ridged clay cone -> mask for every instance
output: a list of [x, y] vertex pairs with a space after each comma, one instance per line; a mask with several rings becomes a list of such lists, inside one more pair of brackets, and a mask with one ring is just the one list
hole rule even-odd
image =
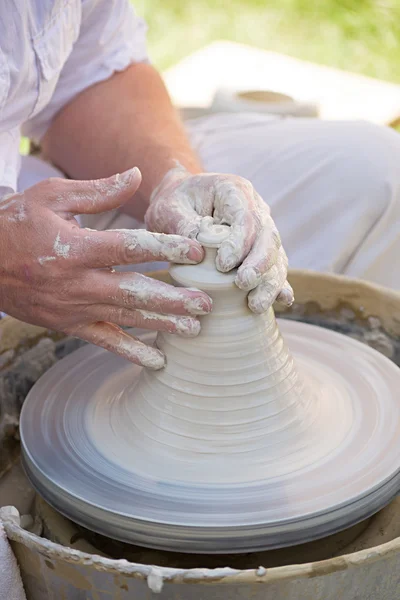
[[189, 288], [198, 288], [208, 293], [213, 301], [213, 312], [201, 319], [201, 332], [197, 338], [189, 339], [166, 333], [158, 333], [156, 344], [167, 356], [166, 368], [160, 371], [143, 370], [137, 383], [126, 390], [112, 426], [125, 437], [133, 424], [132, 445], [141, 449], [132, 453], [133, 469], [162, 480], [210, 484], [237, 484], [265, 479], [275, 475], [281, 475], [304, 465], [304, 441], [315, 415], [316, 400], [311, 382], [300, 374], [280, 334], [272, 307], [263, 316], [252, 313], [247, 306], [247, 294], [235, 285], [236, 270], [223, 274], [215, 268], [216, 250], [229, 233], [229, 226], [210, 225], [206, 220], [198, 238], [206, 249], [206, 257], [200, 265], [174, 265], [169, 272], [176, 283]]

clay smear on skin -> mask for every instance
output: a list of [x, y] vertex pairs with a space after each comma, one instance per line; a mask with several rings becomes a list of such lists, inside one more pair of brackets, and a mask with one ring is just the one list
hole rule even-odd
[[[234, 237], [229, 238], [223, 242], [218, 252], [217, 263], [219, 269], [224, 272], [229, 271], [240, 262], [242, 249], [245, 245], [245, 236], [249, 234], [249, 223], [241, 222], [239, 216], [245, 212], [250, 203], [263, 227], [268, 227], [272, 232], [276, 227], [270, 215], [269, 208], [254, 191], [250, 183], [240, 178], [231, 179], [220, 175], [213, 183], [216, 191], [215, 198], [214, 217], [206, 217], [202, 220], [200, 229], [209, 228], [216, 224], [228, 222], [233, 224]], [[285, 285], [287, 270], [287, 258], [280, 244], [279, 236], [273, 237], [278, 255], [275, 263], [263, 276], [253, 268], [245, 269], [242, 282], [240, 270], [235, 283], [240, 289], [251, 290], [258, 287], [251, 295], [249, 299], [251, 308], [256, 312], [262, 312], [274, 302], [275, 298], [282, 288], [285, 287], [285, 291], [279, 299], [289, 306], [293, 301], [293, 294], [290, 286]], [[199, 197], [210, 187], [209, 178], [198, 176]], [[262, 256], [252, 257], [253, 261], [262, 261]], [[175, 170], [171, 170], [166, 177], [172, 175]], [[184, 194], [184, 182], [182, 188]]]
[[143, 321], [152, 321], [155, 329], [156, 323], [172, 323], [176, 328], [176, 333], [177, 333], [186, 337], [195, 337], [200, 331], [200, 322], [191, 317], [181, 317], [173, 315], [165, 315], [148, 311], [138, 310], [135, 312], [139, 313]]
[[[144, 276], [136, 276], [133, 280], [127, 279], [119, 284], [120, 289], [135, 297], [135, 298], [145, 309], [153, 305], [155, 301], [175, 302], [181, 302], [188, 313], [194, 316], [208, 314], [204, 309], [204, 298], [200, 297], [185, 297], [182, 292], [177, 288], [159, 283], [159, 292], [155, 286], [155, 281]], [[195, 290], [200, 293], [200, 290]]]
[[103, 195], [108, 197], [113, 196], [117, 194], [121, 191], [130, 186], [135, 178], [135, 172], [140, 173], [139, 169], [136, 166], [122, 174], [118, 173], [110, 178], [94, 180], [94, 185], [97, 191]]
[[26, 217], [25, 206], [23, 202], [22, 201], [17, 205], [17, 209], [13, 215], [8, 217], [8, 221], [13, 222], [20, 222], [24, 221]]
[[122, 336], [118, 344], [118, 350], [120, 355], [128, 359], [128, 360], [137, 359], [139, 363], [148, 368], [156, 370], [163, 368], [165, 365], [165, 358], [160, 351], [148, 346], [137, 340], [128, 336]]
[[56, 257], [54, 256], [46, 256], [42, 257], [39, 257], [38, 260], [39, 264], [42, 265], [46, 263], [47, 262], [56, 260]]
[[[201, 219], [200, 214], [194, 217], [193, 210], [201, 213], [202, 199], [202, 189], [194, 200], [185, 190], [184, 182], [187, 178], [191, 178], [191, 174], [183, 167], [179, 161], [175, 159], [174, 161], [176, 166], [166, 173], [161, 182], [153, 192], [150, 199], [150, 209], [145, 217], [145, 221], [146, 225], [152, 224], [150, 228], [163, 230], [165, 223], [169, 221], [172, 215], [177, 211], [180, 215], [180, 221], [177, 225], [177, 229], [180, 234], [190, 238], [194, 240], [199, 230]], [[193, 192], [193, 185], [191, 179], [189, 185]], [[167, 204], [164, 203], [164, 198], [168, 198]]]
[[67, 258], [69, 257], [70, 248], [70, 244], [61, 244], [60, 233], [59, 231], [53, 245], [53, 249], [56, 255], [57, 256], [48, 256], [38, 257], [39, 264], [43, 266], [45, 263], [53, 261], [58, 257]]
[[11, 215], [7, 217], [7, 220], [11, 222], [20, 222], [24, 221], [26, 217], [25, 206], [23, 200], [23, 194], [8, 194], [4, 196], [0, 201], [0, 210], [5, 210], [17, 204], [15, 212]]
[[[249, 295], [249, 306], [254, 312], [259, 313], [264, 312], [268, 307], [272, 305], [275, 299], [284, 287], [285, 289], [281, 300], [284, 300], [286, 294], [290, 293], [291, 288], [286, 285], [287, 267], [287, 260], [286, 255], [282, 247], [281, 247], [278, 252], [276, 263], [264, 274], [259, 284]], [[288, 302], [289, 304], [294, 300]]]
[[103, 179], [95, 180], [94, 185], [97, 191], [102, 195], [108, 197], [115, 195], [120, 191], [127, 187], [129, 184], [121, 178], [121, 176], [118, 172], [111, 181], [107, 179]]
[[190, 250], [190, 244], [179, 236], [154, 233], [150, 233], [144, 229], [128, 230], [130, 229], [116, 229], [111, 231], [119, 232], [124, 240], [126, 248], [131, 252], [136, 250], [143, 254], [151, 254], [154, 256], [159, 256], [170, 262], [188, 262], [187, 255]]
[[3, 197], [0, 201], [0, 210], [5, 210], [16, 203], [18, 199], [17, 195], [13, 194], [8, 194]]
[[60, 238], [60, 232], [58, 232], [53, 247], [53, 249], [56, 255], [60, 257], [67, 258], [69, 257], [70, 248], [70, 244], [62, 244]]
[[[132, 181], [132, 175], [127, 182], [120, 174], [117, 174], [109, 178], [93, 180], [94, 181], [85, 183], [91, 183], [90, 188], [80, 190], [68, 191], [59, 195], [57, 199], [60, 202], [64, 202], [66, 199], [81, 202], [90, 203], [95, 206], [98, 202], [98, 196], [99, 194], [104, 197], [109, 197], [118, 195], [118, 193], [131, 185]], [[94, 186], [95, 191], [92, 190]]]
[[[234, 236], [224, 241], [218, 253], [217, 262], [218, 268], [225, 273], [240, 263], [242, 249], [245, 245], [245, 236], [249, 234], [249, 223], [242, 222], [237, 218], [246, 211], [250, 203], [258, 218], [264, 227], [269, 227], [273, 230], [275, 225], [270, 215], [269, 207], [256, 195], [250, 183], [238, 177], [234, 179], [220, 176], [210, 182], [210, 176], [197, 177], [198, 192], [196, 200], [200, 202], [204, 193], [213, 185], [216, 191], [215, 198], [214, 217], [204, 217], [199, 228], [210, 227], [214, 224], [228, 222], [233, 224]], [[276, 264], [262, 276], [253, 267], [245, 270], [242, 282], [240, 271], [235, 281], [239, 288], [249, 290], [259, 287], [250, 297], [250, 307], [257, 312], [262, 312], [272, 303], [284, 284], [286, 279], [287, 266], [279, 255]], [[162, 183], [167, 184], [170, 179], [181, 174], [181, 169], [178, 162], [177, 167], [166, 174]], [[294, 302], [288, 286], [280, 299], [287, 304]], [[185, 196], [185, 182], [182, 182], [180, 192]], [[157, 188], [152, 197], [153, 202], [159, 191]], [[157, 213], [156, 221], [160, 220], [161, 215]], [[257, 259], [262, 261], [262, 255]]]

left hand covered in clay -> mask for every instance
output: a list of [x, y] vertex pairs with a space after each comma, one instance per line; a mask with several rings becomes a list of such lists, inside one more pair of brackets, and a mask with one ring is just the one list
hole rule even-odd
[[293, 291], [287, 280], [287, 256], [281, 244], [280, 236], [273, 220], [268, 206], [257, 193], [249, 181], [239, 176], [213, 173], [192, 174], [182, 167], [176, 167], [167, 173], [160, 184], [154, 191], [145, 217], [146, 225], [151, 231], [180, 235], [194, 239], [199, 232], [202, 218], [206, 216], [212, 216], [216, 223], [231, 225], [231, 234], [218, 250], [216, 265], [221, 272], [227, 272], [238, 266], [235, 283], [242, 290], [249, 291], [248, 302], [250, 309], [257, 314], [268, 310], [275, 300], [289, 306], [294, 302]]

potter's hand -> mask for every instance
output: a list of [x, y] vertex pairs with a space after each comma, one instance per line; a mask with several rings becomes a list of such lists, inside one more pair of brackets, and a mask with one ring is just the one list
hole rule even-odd
[[192, 175], [180, 166], [169, 171], [153, 194], [145, 219], [148, 230], [182, 235], [194, 239], [199, 231], [202, 218], [206, 216], [213, 216], [215, 222], [231, 225], [231, 234], [218, 250], [216, 265], [220, 271], [226, 272], [238, 266], [236, 284], [240, 289], [249, 291], [248, 303], [251, 310], [257, 313], [265, 312], [275, 300], [290, 306], [293, 301], [293, 291], [287, 280], [287, 258], [282, 246], [279, 234], [270, 214], [269, 208], [257, 193], [250, 182], [238, 176], [212, 173]]
[[73, 215], [98, 213], [116, 208], [130, 199], [140, 184], [141, 176], [137, 168], [120, 175], [98, 181], [71, 181], [60, 179], [49, 179], [30, 188], [23, 193], [0, 198], [0, 310], [21, 320], [63, 332], [103, 347], [136, 363], [153, 368], [161, 368], [164, 364], [164, 357], [158, 350], [147, 346], [125, 333], [118, 325], [142, 327], [193, 336], [199, 332], [200, 326], [196, 316], [211, 311], [211, 299], [202, 292], [173, 287], [136, 273], [113, 273], [110, 266], [160, 260], [188, 263], [198, 263], [203, 257], [203, 249], [197, 242], [178, 236], [153, 234], [143, 230], [95, 231], [80, 228]]

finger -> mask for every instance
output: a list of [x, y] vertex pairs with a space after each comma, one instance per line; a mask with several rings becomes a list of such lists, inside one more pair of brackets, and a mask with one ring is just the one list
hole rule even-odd
[[[117, 174], [105, 179], [85, 181], [59, 179], [60, 183], [56, 187], [57, 191], [56, 196], [58, 208], [73, 214], [95, 214], [111, 210], [117, 208], [125, 203], [133, 196], [140, 184], [141, 180], [141, 174], [138, 168], [134, 167], [121, 174]], [[48, 180], [54, 187], [56, 180]], [[54, 194], [50, 197], [54, 200]]]
[[170, 315], [163, 315], [147, 311], [139, 310], [131, 310], [124, 308], [119, 308], [112, 306], [96, 306], [90, 314], [98, 321], [108, 321], [119, 326], [130, 327], [135, 327], [166, 332], [190, 338], [195, 337], [200, 333], [200, 321], [194, 317]]
[[288, 281], [286, 281], [281, 291], [276, 298], [276, 301], [283, 305], [288, 307], [292, 306], [292, 305], [294, 301], [294, 294], [292, 286], [290, 285]]
[[247, 212], [236, 216], [236, 220], [231, 226], [231, 232], [228, 238], [223, 241], [217, 253], [216, 264], [218, 270], [222, 272], [228, 272], [241, 263], [248, 254], [256, 238], [256, 226], [253, 220], [252, 214]]
[[145, 215], [145, 222], [147, 229], [154, 232], [158, 232], [170, 234], [177, 234], [191, 239], [195, 239], [200, 230], [202, 216], [195, 211], [188, 199], [177, 198], [173, 195], [166, 201], [159, 200], [150, 205]]
[[199, 263], [204, 257], [204, 250], [198, 242], [176, 235], [169, 235], [149, 232], [143, 229], [132, 230], [126, 229], [125, 230], [93, 231], [82, 230], [84, 238], [82, 257], [86, 266], [93, 268], [105, 268], [103, 267], [157, 261], [163, 261], [186, 264], [192, 264]]
[[111, 273], [107, 271], [98, 271], [90, 283], [90, 296], [97, 304], [108, 304], [131, 309], [139, 309], [166, 315], [172, 315], [195, 316], [208, 314], [212, 308], [212, 300], [207, 294], [199, 290], [175, 287], [166, 283], [150, 278], [138, 273]]
[[264, 274], [272, 268], [276, 261], [281, 243], [280, 237], [277, 229], [271, 217], [267, 214], [264, 218], [264, 225], [255, 242], [251, 250], [241, 266], [239, 267], [235, 282], [240, 289], [248, 291], [253, 289], [259, 285]]
[[249, 252], [255, 242], [259, 226], [257, 220], [259, 216], [255, 210], [256, 206], [253, 197], [255, 193], [250, 183], [246, 182], [234, 183], [228, 180], [219, 183], [216, 192], [214, 217], [221, 223], [226, 223], [231, 226], [231, 234], [221, 245], [218, 251], [216, 263], [218, 269], [223, 272], [229, 271], [242, 262]]
[[157, 349], [146, 345], [139, 340], [129, 335], [117, 326], [106, 322], [99, 322], [90, 324], [68, 332], [69, 334], [108, 350], [119, 356], [139, 365], [155, 370], [159, 370], [165, 366], [165, 356]]
[[187, 215], [182, 218], [179, 222], [176, 232], [181, 235], [195, 240], [200, 231], [202, 219], [203, 217], [193, 211], [194, 214]]
[[260, 283], [255, 289], [251, 291], [248, 297], [248, 304], [250, 309], [255, 313], [260, 314], [266, 311], [271, 307], [277, 296], [281, 291], [286, 281], [287, 273], [287, 258], [282, 246], [279, 251], [275, 265], [264, 275]]

